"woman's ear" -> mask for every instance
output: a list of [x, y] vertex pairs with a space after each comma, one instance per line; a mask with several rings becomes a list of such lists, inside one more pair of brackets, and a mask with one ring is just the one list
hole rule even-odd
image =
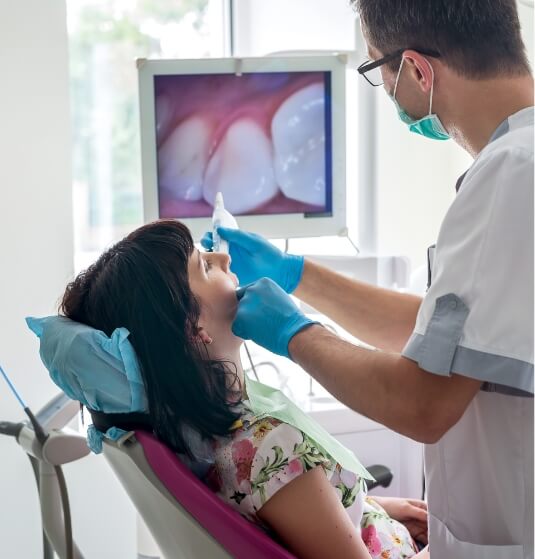
[[203, 327], [199, 327], [196, 332], [196, 333], [193, 337], [193, 341], [201, 342], [208, 345], [212, 343], [212, 339]]

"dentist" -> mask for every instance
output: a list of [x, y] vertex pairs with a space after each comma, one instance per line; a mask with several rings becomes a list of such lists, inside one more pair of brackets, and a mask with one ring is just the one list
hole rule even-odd
[[[411, 131], [439, 141], [451, 138], [475, 158], [471, 167], [456, 183], [457, 195], [443, 222], [435, 247], [429, 249], [429, 288], [424, 298], [390, 291], [346, 278], [298, 256], [284, 254], [257, 235], [222, 228], [220, 235], [229, 242], [232, 265], [242, 284], [233, 331], [295, 361], [346, 405], [400, 433], [425, 443], [425, 468], [428, 494], [430, 555], [434, 559], [533, 559], [533, 134], [533, 79], [521, 38], [516, 0], [355, 0], [371, 60], [358, 70], [374, 86], [382, 85], [396, 106], [399, 116]], [[381, 350], [372, 352], [348, 343], [301, 314], [287, 294], [291, 293], [317, 309], [357, 337]]]

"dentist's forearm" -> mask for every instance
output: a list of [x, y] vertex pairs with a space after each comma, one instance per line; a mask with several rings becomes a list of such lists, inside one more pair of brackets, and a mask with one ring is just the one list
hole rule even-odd
[[417, 441], [429, 443], [434, 443], [459, 420], [467, 406], [480, 387], [481, 382], [456, 375], [446, 377], [435, 375], [420, 369], [417, 364], [399, 354], [368, 350], [346, 342], [319, 325], [313, 325], [297, 333], [290, 341], [288, 348], [292, 359], [302, 367], [340, 401], [359, 413]]
[[317, 264], [305, 260], [303, 275], [294, 295], [333, 320], [361, 341], [387, 351], [401, 351], [413, 331], [417, 315], [422, 299], [414, 295], [404, 294], [381, 288], [345, 277]]

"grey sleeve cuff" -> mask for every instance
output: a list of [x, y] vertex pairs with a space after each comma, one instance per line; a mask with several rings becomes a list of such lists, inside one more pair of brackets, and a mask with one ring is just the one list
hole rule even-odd
[[401, 355], [417, 362], [420, 368], [438, 375], [447, 376], [455, 373], [485, 382], [483, 390], [498, 392], [505, 394], [523, 396], [533, 396], [534, 388], [533, 383], [534, 371], [533, 364], [516, 359], [466, 348], [459, 344], [469, 309], [457, 295], [450, 293], [437, 299], [435, 309], [424, 335], [413, 333]]

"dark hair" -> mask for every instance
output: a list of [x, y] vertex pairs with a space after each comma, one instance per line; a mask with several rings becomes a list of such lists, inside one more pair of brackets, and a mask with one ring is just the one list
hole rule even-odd
[[[518, 75], [530, 72], [530, 67], [522, 40], [516, 0], [350, 0], [359, 13], [371, 45], [386, 55], [401, 49], [421, 49], [438, 51], [444, 63], [461, 75], [476, 79], [489, 78], [501, 75]], [[391, 70], [398, 70], [399, 59], [389, 63]]]
[[241, 397], [241, 391], [229, 387], [240, 387], [234, 364], [210, 360], [203, 344], [193, 342], [191, 338], [197, 332], [200, 307], [190, 288], [188, 278], [188, 260], [194, 249], [193, 241], [188, 229], [182, 224], [173, 220], [162, 220], [141, 227], [103, 253], [96, 262], [80, 274], [67, 287], [59, 310], [73, 320], [101, 330], [110, 336], [117, 327], [126, 327], [139, 361], [147, 395], [151, 422], [155, 435], [176, 451], [192, 454], [182, 432], [182, 427], [186, 425], [195, 429], [205, 438], [228, 434], [230, 426], [240, 416], [233, 404]]

